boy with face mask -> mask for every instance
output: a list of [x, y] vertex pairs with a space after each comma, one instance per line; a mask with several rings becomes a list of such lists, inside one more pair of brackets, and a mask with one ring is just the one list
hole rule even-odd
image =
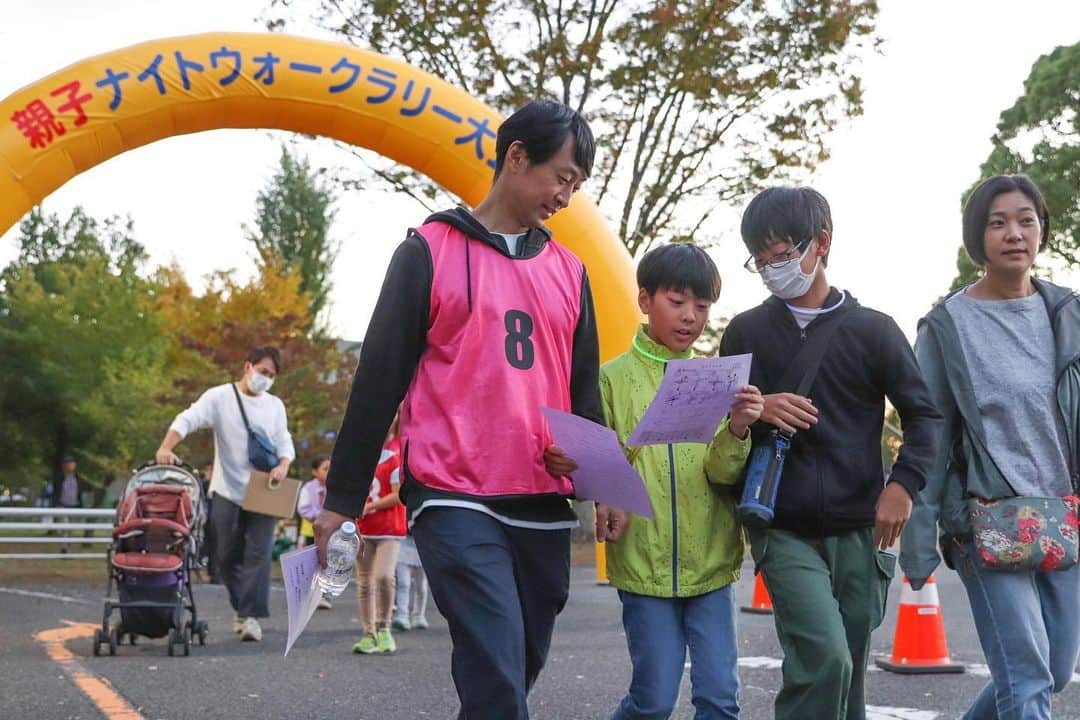
[[[740, 232], [751, 255], [745, 268], [760, 275], [772, 298], [732, 319], [719, 346], [721, 355], [754, 353], [750, 382], [765, 393], [765, 408], [751, 430], [754, 443], [766, 443], [775, 428], [791, 438], [770, 528], [748, 530], [752, 555], [773, 601], [777, 632], [784, 651], [783, 686], [774, 704], [777, 719], [862, 720], [865, 716], [864, 681], [871, 632], [880, 624], [896, 560], [887, 550], [897, 539], [911, 512], [913, 496], [923, 487], [941, 425], [908, 342], [891, 317], [861, 306], [852, 296], [829, 285], [825, 274], [832, 240], [832, 222], [827, 200], [813, 189], [780, 187], [766, 190], [753, 199], [744, 213]], [[807, 398], [780, 386], [792, 365], [806, 365], [798, 356], [805, 343], [822, 331], [832, 334]], [[886, 396], [901, 416], [905, 441], [886, 484], [883, 479], [880, 445]]]
[[241, 408], [253, 430], [260, 433], [271, 442], [279, 459], [279, 464], [268, 472], [277, 481], [286, 477], [295, 453], [282, 400], [268, 392], [281, 366], [280, 352], [275, 347], [255, 347], [248, 353], [242, 378], [237, 383], [228, 383], [209, 389], [194, 403], [175, 418], [155, 456], [159, 464], [172, 464], [178, 460], [172, 450], [190, 433], [208, 427], [214, 432], [215, 455], [210, 485], [211, 505], [210, 524], [213, 529], [215, 556], [212, 561], [227, 587], [234, 614], [233, 630], [245, 641], [261, 641], [262, 634], [258, 619], [268, 616], [272, 540], [277, 518], [241, 508], [253, 467], [248, 455], [248, 434]]

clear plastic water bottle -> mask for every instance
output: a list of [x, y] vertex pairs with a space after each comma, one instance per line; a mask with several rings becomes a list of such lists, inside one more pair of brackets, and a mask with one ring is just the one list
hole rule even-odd
[[349, 582], [361, 545], [361, 541], [355, 523], [347, 521], [329, 538], [326, 550], [327, 566], [319, 571], [316, 577], [316, 585], [324, 595], [337, 596], [343, 592]]

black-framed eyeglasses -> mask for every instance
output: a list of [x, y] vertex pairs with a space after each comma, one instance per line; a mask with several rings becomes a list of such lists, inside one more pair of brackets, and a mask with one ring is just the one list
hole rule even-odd
[[802, 254], [814, 239], [812, 236], [795, 245], [791, 250], [774, 255], [765, 264], [759, 264], [753, 255], [749, 257], [743, 266], [747, 271], [757, 274], [762, 272], [766, 267], [777, 269], [781, 268], [792, 262], [800, 259]]

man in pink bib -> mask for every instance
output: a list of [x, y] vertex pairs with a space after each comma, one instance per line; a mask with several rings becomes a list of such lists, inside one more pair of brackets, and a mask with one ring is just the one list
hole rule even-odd
[[464, 719], [523, 720], [529, 716], [525, 698], [545, 661], [555, 621], [568, 596], [570, 529], [578, 523], [567, 499], [574, 492], [568, 477], [550, 473], [544, 457], [551, 443], [539, 407], [559, 408], [602, 423], [598, 385], [599, 353], [591, 291], [582, 261], [554, 241], [542, 223], [567, 204], [591, 171], [595, 147], [590, 128], [578, 113], [556, 102], [533, 101], [503, 122], [497, 134], [495, 180], [487, 197], [471, 212], [461, 207], [434, 215], [410, 232], [393, 257], [364, 342], [349, 401], [332, 456], [324, 509], [314, 525], [321, 562], [330, 533], [361, 512], [386, 433], [400, 401], [403, 481], [399, 496], [406, 505], [411, 530], [440, 612], [447, 618], [453, 642], [452, 671]]

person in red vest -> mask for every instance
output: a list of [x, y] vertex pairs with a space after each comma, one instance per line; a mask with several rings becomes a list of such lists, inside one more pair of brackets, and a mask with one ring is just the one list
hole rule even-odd
[[531, 101], [504, 121], [497, 132], [494, 182], [487, 196], [472, 212], [462, 207], [435, 214], [409, 233], [392, 258], [362, 349], [349, 400], [332, 456], [326, 504], [314, 527], [321, 564], [329, 535], [363, 508], [387, 431], [401, 401], [402, 480], [400, 495], [436, 604], [448, 623], [453, 644], [452, 673], [461, 704], [460, 719], [524, 720], [528, 715], [526, 698], [547, 657], [555, 621], [569, 593], [570, 530], [578, 524], [570, 503], [572, 465], [553, 448], [540, 408], [545, 405], [603, 423], [599, 391], [599, 350], [590, 284], [582, 262], [553, 239], [543, 222], [566, 206], [591, 171], [596, 144], [587, 123], [576, 111], [553, 101]]
[[401, 542], [407, 531], [405, 509], [399, 498], [400, 478], [400, 446], [398, 436], [398, 419], [395, 418], [379, 459], [367, 501], [357, 522], [358, 531], [362, 539], [362, 551], [356, 566], [359, 607], [363, 636], [352, 647], [353, 652], [361, 654], [392, 653], [397, 649], [390, 628], [396, 581], [395, 569]]

